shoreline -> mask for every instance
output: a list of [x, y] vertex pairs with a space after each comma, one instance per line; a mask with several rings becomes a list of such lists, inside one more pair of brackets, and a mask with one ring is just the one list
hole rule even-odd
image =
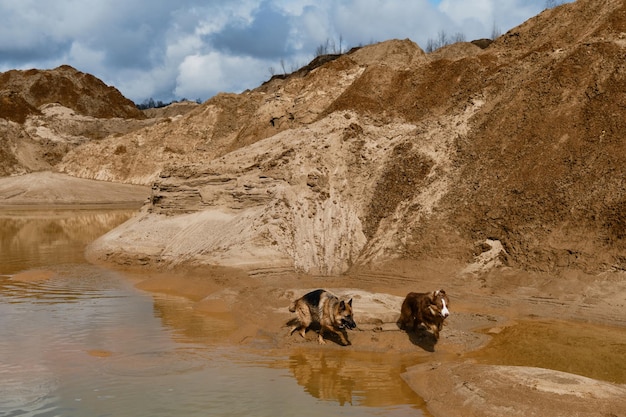
[[134, 210], [132, 209], [140, 210], [146, 202], [127, 201], [129, 202], [79, 202], [57, 203], [28, 203], [24, 202], [20, 203], [0, 203], [0, 213], [15, 211], [28, 211], [32, 212], [37, 211], [69, 211], [92, 210], [118, 210]]
[[118, 183], [75, 177], [65, 174], [49, 171], [43, 171], [16, 176], [0, 177], [0, 210], [63, 209], [94, 209], [111, 207], [130, 208], [140, 207], [148, 201], [151, 190], [149, 186]]

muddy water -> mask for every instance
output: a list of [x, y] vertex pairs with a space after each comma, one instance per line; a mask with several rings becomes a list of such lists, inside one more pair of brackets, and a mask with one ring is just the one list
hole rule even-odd
[[483, 349], [469, 355], [482, 363], [502, 365], [531, 366], [557, 370], [615, 383], [626, 383], [626, 330], [620, 328], [583, 323], [556, 321], [529, 320], [498, 330], [489, 344]]
[[292, 416], [312, 416], [327, 415], [364, 416], [425, 415], [422, 402], [402, 381], [400, 375], [406, 365], [396, 358], [390, 362], [382, 355], [362, 353], [295, 351], [288, 356], [269, 357], [223, 346], [217, 342], [233, 328], [228, 319], [195, 314], [188, 309], [185, 301], [174, 297], [156, 296], [139, 291], [121, 273], [88, 264], [82, 256], [85, 245], [101, 234], [128, 218], [133, 213], [120, 211], [30, 212], [21, 213], [0, 212], [0, 416]]

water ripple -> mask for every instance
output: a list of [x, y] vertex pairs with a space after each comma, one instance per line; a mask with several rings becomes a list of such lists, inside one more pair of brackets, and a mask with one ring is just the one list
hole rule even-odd
[[47, 367], [40, 364], [20, 364], [0, 363], [0, 391], [2, 394], [2, 401], [0, 404], [0, 415], [5, 416], [31, 416], [40, 415], [53, 408], [53, 399], [50, 394], [57, 388], [58, 384], [53, 374]]
[[91, 276], [88, 270], [85, 275], [78, 277], [66, 277], [60, 278], [54, 277], [49, 279], [38, 281], [24, 281], [15, 279], [11, 276], [0, 276], [0, 302], [13, 303], [38, 303], [45, 304], [72, 303], [90, 299], [97, 299], [118, 298], [126, 296], [119, 289], [113, 288], [107, 288], [106, 282], [98, 281]]
[[206, 359], [191, 351], [187, 351], [183, 349], [165, 351], [152, 351], [138, 352], [133, 354], [114, 357], [110, 358], [102, 371], [110, 375], [130, 377], [153, 377], [183, 374], [189, 372], [195, 372], [204, 369], [207, 365]]

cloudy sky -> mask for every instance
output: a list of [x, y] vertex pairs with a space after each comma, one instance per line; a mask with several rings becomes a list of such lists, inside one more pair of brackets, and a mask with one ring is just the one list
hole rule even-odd
[[441, 31], [451, 35], [461, 32], [467, 40], [490, 37], [495, 29], [502, 34], [545, 9], [550, 0], [85, 0], [0, 0], [0, 71], [35, 68], [46, 69], [66, 64], [93, 75], [118, 88], [125, 96], [139, 104], [149, 97], [167, 102], [183, 98], [205, 100], [219, 92], [237, 92], [256, 87], [276, 73], [290, 72], [311, 61], [320, 46], [327, 45], [330, 51], [392, 39], [411, 39], [424, 49], [429, 39], [435, 39]]

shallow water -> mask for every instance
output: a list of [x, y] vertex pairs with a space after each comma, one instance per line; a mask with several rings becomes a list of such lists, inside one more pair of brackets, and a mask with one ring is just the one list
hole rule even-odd
[[0, 274], [9, 274], [30, 269], [55, 265], [85, 262], [83, 253], [86, 245], [116, 226], [128, 219], [132, 213], [128, 210], [56, 210], [42, 211], [36, 210], [16, 211], [0, 210]]
[[217, 342], [233, 329], [229, 320], [192, 313], [182, 299], [148, 294], [134, 288], [131, 281], [117, 272], [88, 264], [82, 256], [86, 243], [130, 217], [131, 212], [115, 211], [30, 212], [0, 214], [0, 416], [314, 416], [326, 415], [361, 416], [424, 415], [422, 402], [400, 378], [405, 364], [378, 354], [309, 350], [295, 351], [288, 357], [260, 356], [240, 349], [226, 348]]
[[527, 320], [503, 329], [497, 333], [486, 347], [468, 355], [486, 364], [524, 366], [538, 367], [557, 370], [615, 383], [626, 384], [626, 329], [579, 322], [568, 322], [553, 320]]

